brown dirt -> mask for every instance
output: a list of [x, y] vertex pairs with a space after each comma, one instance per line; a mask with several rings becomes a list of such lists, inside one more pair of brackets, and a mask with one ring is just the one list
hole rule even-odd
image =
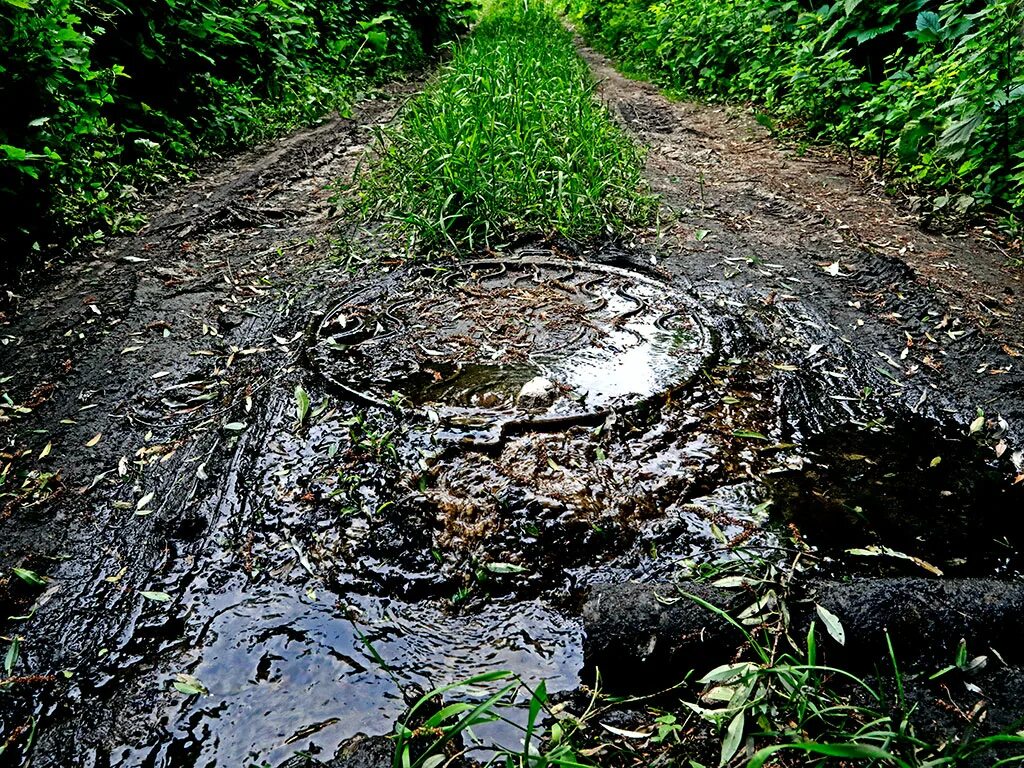
[[[929, 410], [919, 399], [940, 392], [957, 402], [944, 402], [939, 410], [970, 422], [979, 405], [988, 413], [1000, 412], [1015, 428], [1024, 416], [1017, 394], [1024, 383], [1024, 271], [1012, 265], [998, 239], [982, 226], [956, 235], [926, 232], [875, 185], [825, 149], [798, 150], [774, 140], [748, 110], [738, 107], [672, 101], [652, 85], [622, 76], [603, 55], [583, 46], [580, 50], [600, 83], [599, 93], [627, 129], [650, 149], [646, 178], [677, 217], [648, 241], [667, 249], [661, 266], [693, 282], [698, 293], [727, 302], [743, 301], [757, 309], [774, 308], [783, 316], [813, 316], [813, 323], [831, 325], [850, 348], [867, 353], [859, 365], [885, 372], [876, 389], [892, 390], [909, 405]], [[815, 341], [806, 333], [796, 335], [805, 348]]]

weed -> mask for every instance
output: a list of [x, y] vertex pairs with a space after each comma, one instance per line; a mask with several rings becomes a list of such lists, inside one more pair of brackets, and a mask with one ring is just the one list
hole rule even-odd
[[[586, 768], [589, 764], [581, 761], [574, 746], [575, 737], [598, 713], [598, 694], [595, 689], [585, 710], [580, 716], [573, 716], [551, 704], [544, 682], [532, 688], [511, 672], [494, 671], [438, 688], [419, 698], [395, 731], [394, 768], [436, 768], [479, 746], [491, 754], [484, 765], [508, 768]], [[479, 743], [473, 729], [499, 720], [522, 733], [522, 743], [514, 747]], [[444, 697], [450, 694], [464, 700], [445, 705]], [[517, 711], [526, 713], [525, 724], [510, 715]], [[471, 745], [461, 744], [468, 739]]]
[[[696, 596], [683, 594], [736, 627], [745, 637], [754, 659], [719, 666], [699, 680], [705, 687], [698, 700], [685, 706], [722, 730], [721, 765], [731, 762], [745, 744], [752, 753], [746, 768], [759, 768], [780, 751], [797, 752], [812, 757], [837, 757], [902, 768], [933, 768], [957, 765], [1002, 745], [1024, 745], [1024, 734], [1010, 732], [985, 738], [966, 732], [961, 739], [933, 745], [915, 735], [913, 711], [906, 706], [905, 677], [887, 633], [889, 674], [880, 676], [877, 683], [821, 662], [816, 621], [812, 621], [801, 644], [789, 636], [790, 620], [786, 603], [794, 575], [798, 574], [802, 553], [785, 569], [757, 558], [737, 560], [731, 565], [746, 575], [731, 574], [712, 582], [720, 587], [752, 589], [756, 596], [752, 606], [734, 616]], [[818, 605], [817, 616], [836, 643], [845, 644], [845, 632], [838, 618]], [[955, 665], [962, 669], [980, 667], [981, 660], [966, 661], [966, 647], [961, 645]], [[1024, 764], [1023, 755], [1003, 760], [999, 765]], [[879, 684], [890, 682], [896, 696], [886, 695]], [[779, 652], [785, 643], [792, 650]], [[949, 672], [949, 667], [933, 677]]]
[[368, 424], [365, 415], [361, 413], [341, 423], [349, 429], [349, 437], [354, 450], [368, 455], [378, 462], [397, 458], [397, 451], [393, 439], [397, 429], [393, 429], [381, 431]]
[[456, 49], [454, 58], [420, 96], [409, 104], [398, 127], [381, 133], [380, 165], [359, 180], [366, 211], [385, 215], [417, 247], [427, 250], [450, 247], [460, 251], [493, 246], [525, 234], [558, 234], [578, 240], [621, 231], [630, 223], [649, 220], [654, 210], [653, 198], [644, 192], [641, 177], [643, 153], [612, 121], [593, 95], [594, 84], [587, 66], [576, 52], [571, 35], [544, 5], [500, 2], [492, 6], [467, 43]]

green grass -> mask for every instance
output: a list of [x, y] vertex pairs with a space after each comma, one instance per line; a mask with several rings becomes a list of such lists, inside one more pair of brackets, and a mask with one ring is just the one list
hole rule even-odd
[[438, 44], [466, 30], [477, 15], [474, 0], [274, 0], [270, 2], [240, 2], [236, 0], [182, 0], [136, 3], [119, 0], [0, 0], [0, 177], [0, 253], [0, 282], [16, 279], [25, 262], [36, 267], [111, 233], [130, 231], [142, 223], [138, 199], [152, 188], [186, 176], [199, 158], [254, 143], [348, 106], [369, 83], [425, 63]]
[[400, 229], [416, 249], [466, 251], [500, 244], [518, 236], [558, 234], [579, 241], [624, 231], [629, 225], [649, 220], [656, 208], [642, 181], [643, 151], [612, 122], [606, 109], [593, 97], [595, 84], [585, 62], [577, 55], [571, 34], [544, 6], [525, 9], [518, 4], [500, 2], [490, 8], [474, 32], [421, 95], [409, 104], [397, 127], [383, 132], [380, 164], [360, 180], [364, 203], [369, 214], [382, 215]]
[[[838, 617], [820, 608], [802, 637], [793, 635], [787, 603], [793, 578], [801, 571], [745, 556], [704, 575], [719, 587], [758, 597], [753, 606], [735, 615], [682, 590], [672, 599], [691, 600], [733, 625], [746, 639], [744, 655], [694, 680], [680, 670], [666, 670], [666, 682], [675, 677], [683, 682], [650, 698], [614, 699], [594, 690], [581, 712], [551, 704], [544, 683], [532, 689], [509, 672], [494, 671], [424, 694], [395, 729], [394, 768], [438, 768], [455, 763], [453, 757], [463, 750], [482, 747], [491, 757], [485, 765], [506, 768], [593, 768], [647, 765], [744, 768], [824, 766], [895, 768], [956, 768], [963, 765], [1024, 766], [1024, 734], [1021, 722], [1004, 732], [984, 736], [972, 721], [964, 724], [962, 732], [937, 744], [925, 740], [915, 731], [922, 717], [904, 695], [905, 683], [921, 685], [899, 665], [891, 641], [884, 666], [864, 677], [825, 663], [819, 641], [824, 633], [845, 642], [846, 633]], [[635, 714], [647, 710], [646, 721], [618, 733], [598, 724], [621, 704]], [[475, 734], [473, 729], [497, 720], [519, 730], [515, 743], [494, 743]], [[701, 754], [701, 730], [718, 733], [718, 755]], [[962, 646], [953, 665], [936, 672], [931, 679], [968, 665], [966, 649]]]

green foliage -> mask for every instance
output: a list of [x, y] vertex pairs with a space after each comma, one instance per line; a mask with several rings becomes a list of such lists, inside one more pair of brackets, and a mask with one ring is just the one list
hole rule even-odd
[[655, 4], [644, 0], [571, 0], [570, 6], [587, 34], [634, 72], [695, 97], [753, 102], [770, 111], [782, 126], [798, 125], [811, 136], [843, 142], [878, 155], [891, 180], [935, 193], [934, 208], [963, 214], [980, 206], [997, 205], [1019, 215], [1024, 208], [1024, 7], [1019, 0], [954, 0], [940, 4], [934, 0], [837, 0], [820, 4], [799, 0], [664, 0]]
[[116, 230], [125, 224], [124, 212], [139, 188], [158, 180], [204, 152], [233, 148], [346, 105], [354, 79], [422, 61], [425, 53], [467, 26], [471, 3], [460, 0], [256, 0], [138, 0], [0, 0], [0, 98], [5, 106], [0, 123], [0, 200], [7, 220], [19, 226], [0, 229], [0, 245], [9, 253], [36, 242], [45, 245], [99, 229]]
[[[597, 693], [593, 695], [586, 710], [578, 717], [566, 714], [556, 717], [543, 680], [535, 687], [528, 686], [518, 676], [506, 671], [493, 671], [435, 689], [416, 700], [402, 722], [397, 724], [394, 732], [395, 748], [391, 768], [436, 768], [454, 763], [451, 755], [468, 746], [481, 744], [472, 729], [499, 721], [521, 732], [521, 747], [487, 743], [484, 748], [492, 754], [483, 767], [526, 768], [590, 768], [591, 764], [579, 756], [574, 744], [575, 738], [596, 714]], [[526, 724], [521, 725], [507, 715], [517, 710], [526, 713]], [[463, 699], [447, 705], [444, 698], [450, 695]]]
[[498, 4], [490, 9], [468, 42], [457, 51], [452, 62], [405, 111], [399, 128], [383, 133], [380, 165], [360, 181], [368, 208], [388, 215], [419, 246], [429, 250], [447, 246], [460, 250], [488, 246], [522, 235], [559, 233], [569, 238], [584, 239], [623, 229], [627, 223], [648, 218], [653, 212], [652, 199], [642, 191], [642, 152], [609, 118], [606, 109], [593, 98], [594, 83], [587, 66], [575, 51], [572, 36], [544, 6], [525, 9], [521, 3]]

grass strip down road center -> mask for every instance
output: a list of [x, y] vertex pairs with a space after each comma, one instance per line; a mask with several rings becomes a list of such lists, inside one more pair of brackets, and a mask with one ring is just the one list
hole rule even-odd
[[642, 176], [644, 151], [613, 123], [606, 108], [593, 97], [594, 79], [575, 49], [573, 36], [547, 7], [498, 2], [490, 7], [469, 39], [457, 48], [453, 58], [406, 108], [397, 126], [381, 132], [380, 163], [360, 180], [365, 210], [369, 215], [382, 215], [407, 236], [413, 248], [429, 252], [449, 247], [459, 252], [493, 246], [517, 236], [558, 234], [577, 241], [594, 238], [652, 218], [655, 200], [647, 191]]

